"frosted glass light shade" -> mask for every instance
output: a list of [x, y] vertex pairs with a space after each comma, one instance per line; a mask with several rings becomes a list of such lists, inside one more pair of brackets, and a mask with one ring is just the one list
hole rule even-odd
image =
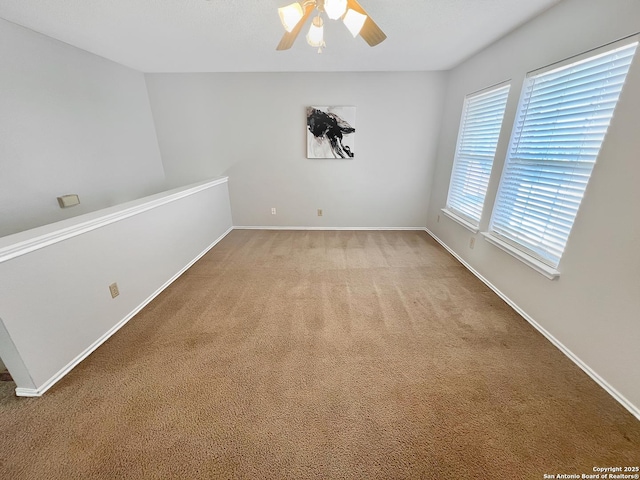
[[301, 5], [297, 2], [291, 4], [284, 7], [278, 8], [278, 12], [282, 23], [284, 27], [287, 32], [291, 32], [293, 29], [303, 17], [303, 10]]
[[349, 9], [345, 15], [343, 21], [346, 26], [352, 34], [354, 38], [359, 34], [367, 18], [367, 15], [362, 14], [351, 9]]
[[324, 0], [324, 10], [327, 15], [329, 19], [335, 20], [343, 16], [347, 9], [347, 0]]
[[322, 18], [318, 16], [314, 18], [312, 24], [306, 37], [307, 41], [311, 46], [316, 47], [320, 47], [324, 46], [323, 33], [323, 23]]

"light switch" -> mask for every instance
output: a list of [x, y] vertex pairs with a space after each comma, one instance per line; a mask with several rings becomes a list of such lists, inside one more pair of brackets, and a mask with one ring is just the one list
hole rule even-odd
[[74, 194], [69, 194], [71, 195], [66, 195], [59, 197], [57, 197], [58, 202], [61, 208], [65, 208], [77, 205], [81, 202], [80, 201], [78, 195]]

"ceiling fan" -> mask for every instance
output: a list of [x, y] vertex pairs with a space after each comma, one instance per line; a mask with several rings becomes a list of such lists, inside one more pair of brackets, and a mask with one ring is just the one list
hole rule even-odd
[[358, 34], [371, 46], [375, 46], [388, 38], [356, 0], [302, 0], [278, 9], [279, 16], [286, 31], [276, 49], [277, 50], [285, 50], [291, 48], [304, 25], [313, 12], [317, 10], [317, 15], [313, 20], [306, 41], [312, 46], [317, 47], [320, 54], [324, 46], [322, 13], [326, 14], [328, 18], [334, 20], [341, 19], [355, 38]]

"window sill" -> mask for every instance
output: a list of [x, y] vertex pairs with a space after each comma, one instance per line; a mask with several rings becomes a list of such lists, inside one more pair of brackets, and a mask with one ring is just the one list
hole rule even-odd
[[560, 276], [560, 272], [554, 268], [545, 264], [533, 257], [517, 249], [508, 243], [491, 234], [490, 232], [483, 232], [482, 234], [488, 242], [508, 253], [547, 278], [553, 280]]
[[445, 208], [440, 210], [449, 218], [475, 234], [479, 232], [479, 228], [451, 211]]

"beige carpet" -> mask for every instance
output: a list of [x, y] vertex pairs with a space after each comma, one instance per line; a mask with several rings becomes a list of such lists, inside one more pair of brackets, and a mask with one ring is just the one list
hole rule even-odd
[[135, 318], [40, 399], [14, 398], [5, 381], [0, 396], [0, 477], [4, 479], [165, 479], [169, 478], [378, 479], [540, 479], [546, 474], [591, 474], [594, 467], [640, 464], [640, 423], [423, 232], [351, 232], [233, 231]]

